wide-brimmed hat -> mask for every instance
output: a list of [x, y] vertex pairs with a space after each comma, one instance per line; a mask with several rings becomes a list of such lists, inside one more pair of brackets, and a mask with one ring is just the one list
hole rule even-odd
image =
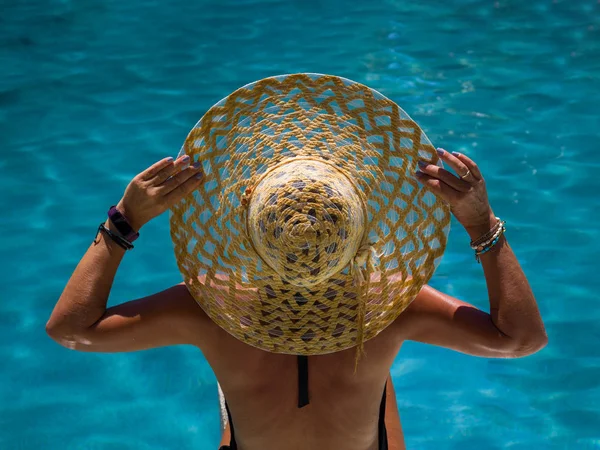
[[190, 293], [214, 322], [243, 342], [267, 351], [300, 355], [323, 354], [361, 345], [391, 324], [430, 279], [445, 248], [450, 219], [449, 207], [418, 184], [414, 177], [419, 159], [441, 165], [435, 150], [417, 124], [394, 102], [364, 85], [332, 75], [296, 74], [266, 78], [242, 87], [213, 106], [191, 130], [181, 151], [203, 164], [205, 180], [203, 185], [172, 208], [171, 231], [177, 262]]

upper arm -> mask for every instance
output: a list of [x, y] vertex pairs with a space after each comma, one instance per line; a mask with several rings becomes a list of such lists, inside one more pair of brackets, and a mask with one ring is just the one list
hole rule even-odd
[[442, 293], [426, 285], [411, 304], [397, 319], [401, 329], [403, 338], [448, 348], [471, 355], [487, 357], [508, 357], [521, 356], [522, 350], [517, 346], [515, 341], [500, 331], [493, 322], [489, 314], [467, 303]]
[[196, 331], [200, 333], [208, 318], [192, 297], [184, 284], [179, 284], [156, 294], [121, 304], [107, 309], [102, 317], [90, 327], [82, 330], [74, 330], [67, 335], [53, 336], [55, 340], [66, 347], [82, 351], [105, 352], [125, 352], [181, 344], [194, 344]]

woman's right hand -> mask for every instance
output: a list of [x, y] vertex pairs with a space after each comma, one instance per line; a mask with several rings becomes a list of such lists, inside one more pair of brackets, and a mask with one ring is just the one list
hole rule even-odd
[[419, 170], [416, 174], [417, 180], [420, 182], [434, 194], [448, 203], [455, 217], [472, 237], [478, 237], [490, 230], [496, 222], [494, 214], [489, 203], [485, 182], [481, 173], [475, 162], [466, 156], [456, 152], [450, 153], [442, 149], [437, 149], [438, 154], [442, 160], [456, 172], [458, 176], [436, 165], [423, 162], [419, 162]]
[[122, 198], [116, 207], [126, 218], [132, 227], [137, 231], [146, 223], [155, 217], [161, 214], [187, 195], [191, 193], [201, 185], [203, 176], [200, 161], [190, 165], [190, 156], [183, 155], [175, 161], [171, 158], [166, 158], [156, 163], [133, 178], [127, 187]]

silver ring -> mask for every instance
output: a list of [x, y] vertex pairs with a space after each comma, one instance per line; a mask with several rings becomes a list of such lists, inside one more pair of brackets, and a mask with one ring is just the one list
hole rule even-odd
[[470, 175], [471, 175], [471, 173], [469, 169], [468, 169], [466, 173], [462, 176], [459, 178], [463, 180]]

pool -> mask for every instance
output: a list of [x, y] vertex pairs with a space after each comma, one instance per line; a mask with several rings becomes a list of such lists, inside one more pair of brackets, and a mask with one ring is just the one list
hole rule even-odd
[[[117, 449], [121, 450], [214, 449], [220, 437], [216, 381], [199, 352], [179, 347], [128, 354], [106, 355], [69, 352], [45, 336], [44, 325], [67, 279], [92, 238], [109, 205], [117, 201], [130, 178], [152, 162], [177, 153], [188, 131], [209, 107], [239, 86], [266, 76], [305, 71], [335, 74], [364, 83], [396, 101], [423, 127], [434, 145], [467, 153], [477, 161], [486, 176], [494, 211], [508, 222], [508, 238], [531, 281], [545, 319], [550, 341], [548, 347], [534, 356], [517, 360], [485, 360], [413, 343], [406, 345], [392, 368], [408, 449], [600, 449], [600, 310], [596, 303], [600, 286], [597, 275], [599, 169], [598, 93], [600, 86], [600, 4], [593, 0], [523, 2], [468, 0], [416, 2], [372, 0], [368, 2], [328, 1], [115, 1], [4, 1], [0, 29], [0, 104], [2, 261], [0, 315], [0, 449]], [[165, 215], [146, 226], [135, 250], [126, 256], [115, 282], [110, 305], [145, 295], [179, 282]], [[432, 281], [435, 287], [485, 308], [487, 299], [483, 276], [469, 249], [467, 236], [454, 222], [446, 254]]]

